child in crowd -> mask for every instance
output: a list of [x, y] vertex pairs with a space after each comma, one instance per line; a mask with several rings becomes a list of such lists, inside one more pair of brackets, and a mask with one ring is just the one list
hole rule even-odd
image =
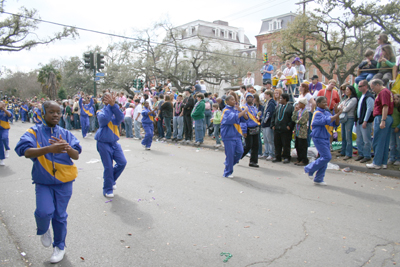
[[306, 98], [300, 98], [293, 112], [292, 119], [296, 124], [295, 127], [295, 146], [297, 153], [298, 161], [294, 164], [298, 166], [306, 166], [309, 162], [307, 157], [308, 145], [307, 138], [308, 124], [309, 114], [305, 107], [308, 102]]
[[142, 116], [142, 125], [145, 131], [145, 136], [142, 141], [141, 143], [146, 150], [150, 150], [154, 133], [154, 115], [157, 109], [157, 107], [156, 106], [154, 110], [151, 110], [149, 106], [149, 102], [145, 101], [147, 102], [144, 102], [144, 106], [141, 112]]
[[72, 160], [78, 160], [80, 154], [82, 149], [77, 138], [73, 134], [57, 125], [60, 119], [61, 115], [60, 105], [53, 101], [46, 101], [43, 105], [42, 115], [43, 117], [43, 124], [38, 124], [27, 130], [18, 143], [15, 149], [16, 153], [21, 156], [32, 159], [33, 163], [32, 176], [33, 183], [35, 184], [36, 198], [36, 205], [35, 216], [37, 228], [37, 235], [41, 235], [41, 241], [44, 247], [49, 247], [52, 243], [52, 235], [49, 227], [52, 222], [54, 238], [53, 245], [54, 250], [50, 260], [51, 263], [57, 263], [63, 259], [65, 252], [65, 242], [67, 231], [67, 207], [72, 194], [72, 186], [73, 182], [78, 175], [78, 170]]
[[394, 98], [394, 107], [392, 116], [393, 120], [393, 121], [390, 138], [390, 152], [388, 164], [400, 165], [400, 95], [395, 93]]
[[221, 115], [222, 113], [219, 108], [219, 104], [217, 103], [216, 103], [212, 105], [213, 111], [213, 116], [212, 121], [214, 128], [214, 134], [213, 132], [216, 142], [215, 148], [216, 147], [218, 148], [221, 147], [221, 141], [219, 135], [221, 123]]
[[7, 110], [4, 102], [0, 101], [0, 166], [5, 166], [4, 159], [9, 157], [9, 152], [10, 148], [9, 147], [9, 133], [10, 125], [9, 121], [12, 117], [12, 113]]
[[[313, 118], [311, 124], [312, 129], [311, 136], [313, 140], [315, 146], [320, 156], [320, 157], [313, 162], [304, 167], [304, 170], [308, 175], [310, 179], [314, 179], [314, 185], [326, 185], [326, 182], [324, 181], [325, 173], [328, 164], [332, 157], [330, 150], [330, 138], [333, 132], [333, 128], [339, 124], [339, 116], [342, 112], [342, 110], [338, 108], [338, 104], [335, 104], [334, 109], [335, 115], [332, 116], [330, 112], [326, 110], [328, 105], [327, 103], [327, 99], [325, 96], [321, 96], [316, 99], [317, 108], [314, 113]], [[313, 176], [316, 171], [315, 179]]]
[[374, 51], [368, 48], [364, 55], [365, 56], [365, 60], [360, 63], [359, 68], [360, 69], [365, 71], [361, 71], [360, 75], [355, 78], [355, 83], [357, 84], [362, 80], [366, 80], [369, 82], [377, 72], [376, 70], [369, 70], [369, 71], [366, 69], [376, 69], [377, 67], [377, 61], [373, 60], [374, 55]]

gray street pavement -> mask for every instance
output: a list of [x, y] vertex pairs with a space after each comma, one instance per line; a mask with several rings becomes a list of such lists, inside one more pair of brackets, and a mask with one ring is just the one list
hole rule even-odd
[[[74, 184], [74, 192], [68, 208], [68, 228], [66, 256], [62, 262], [53, 266], [322, 266], [392, 266], [400, 263], [400, 183], [399, 179], [368, 173], [348, 173], [329, 169], [326, 177], [327, 187], [314, 186], [300, 167], [261, 161], [259, 170], [248, 167], [249, 158], [244, 158], [234, 169], [234, 179], [222, 178], [224, 153], [209, 149], [154, 142], [151, 151], [145, 151], [138, 141], [122, 138], [120, 142], [124, 150], [128, 165], [118, 181], [114, 199], [110, 203], [102, 194], [102, 167], [93, 136], [86, 139], [77, 131], [72, 131], [81, 141], [83, 151], [76, 164], [79, 169], [79, 175]], [[20, 158], [13, 152], [0, 169], [0, 266], [50, 266], [49, 259], [53, 249], [43, 247], [36, 233], [34, 216], [35, 204], [34, 186], [31, 181], [31, 160]], [[10, 144], [13, 149], [19, 138], [30, 125], [18, 123], [10, 129]], [[232, 256], [225, 264], [220, 252], [229, 252]]]

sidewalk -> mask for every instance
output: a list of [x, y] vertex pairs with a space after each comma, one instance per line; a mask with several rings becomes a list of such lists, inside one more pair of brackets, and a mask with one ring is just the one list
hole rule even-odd
[[[400, 178], [400, 169], [399, 171], [400, 166], [388, 165], [388, 169], [382, 169], [378, 170], [374, 169], [369, 169], [365, 166], [366, 164], [360, 163], [354, 160], [356, 158], [345, 161], [340, 157], [336, 157], [336, 152], [332, 152], [332, 159], [330, 163], [338, 165], [341, 171], [346, 168], [350, 168], [350, 172], [355, 171], [365, 173], [373, 173], [379, 175], [392, 177], [396, 178]], [[224, 147], [215, 148], [216, 143], [215, 140], [211, 137], [206, 136], [204, 139], [204, 143], [198, 148], [203, 148], [214, 149], [214, 150], [224, 152]], [[154, 137], [154, 142], [163, 142], [167, 144], [178, 143], [169, 140], [163, 141], [157, 141], [157, 137]], [[186, 146], [190, 146], [194, 147], [193, 145], [194, 141], [187, 145], [186, 142], [178, 142], [179, 145]], [[266, 160], [264, 159], [259, 159], [259, 161]], [[291, 161], [294, 162], [294, 157]], [[371, 163], [372, 161], [367, 162]]]

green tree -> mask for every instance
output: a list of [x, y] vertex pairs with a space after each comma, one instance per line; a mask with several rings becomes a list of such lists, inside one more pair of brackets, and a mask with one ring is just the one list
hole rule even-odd
[[18, 71], [13, 73], [11, 70], [6, 69], [0, 80], [0, 89], [4, 95], [20, 97], [24, 99], [34, 97], [32, 96], [38, 95], [41, 91], [41, 86], [37, 79], [37, 72], [33, 71], [26, 73]]
[[[376, 43], [375, 36], [377, 32], [366, 25], [366, 20], [362, 18], [353, 16], [349, 13], [344, 14], [342, 13], [337, 17], [332, 16], [339, 11], [332, 7], [321, 6], [304, 15], [298, 15], [292, 23], [285, 29], [281, 31], [281, 40], [275, 42], [280, 48], [280, 57], [285, 60], [298, 56], [302, 58], [306, 58], [308, 65], [313, 64], [328, 80], [333, 79], [336, 74], [339, 83], [343, 83], [349, 75], [355, 75], [355, 70], [363, 58], [363, 54], [367, 48], [376, 48]], [[310, 48], [303, 51], [303, 45], [304, 39], [309, 44]]]
[[62, 100], [67, 99], [67, 93], [66, 91], [62, 86], [59, 91], [58, 89], [58, 98]]
[[39, 70], [38, 79], [37, 77], [38, 83], [39, 81], [42, 86], [42, 93], [50, 97], [50, 99], [55, 100], [57, 97], [58, 88], [60, 87], [60, 83], [62, 78], [60, 71], [54, 68], [54, 66], [49, 64], [44, 66]]
[[363, 19], [365, 23], [370, 25], [372, 24], [377, 26], [383, 31], [394, 39], [398, 43], [400, 43], [400, 31], [399, 27], [400, 23], [400, 0], [391, 0], [386, 3], [381, 3], [381, 1], [368, 1], [358, 2], [354, 0], [319, 0], [318, 2], [322, 5], [326, 6], [328, 9], [341, 8], [341, 9], [351, 13], [354, 17]]
[[[75, 28], [64, 28], [62, 32], [59, 32], [50, 37], [38, 37], [35, 33], [40, 22], [35, 19], [39, 19], [38, 13], [35, 9], [29, 10], [22, 6], [17, 14], [8, 16], [0, 22], [0, 51], [16, 52], [23, 50], [28, 50], [38, 45], [44, 44], [48, 44], [57, 40], [60, 40], [67, 37], [75, 38], [78, 34]], [[0, 0], [0, 12], [5, 12], [4, 5], [5, 0]]]

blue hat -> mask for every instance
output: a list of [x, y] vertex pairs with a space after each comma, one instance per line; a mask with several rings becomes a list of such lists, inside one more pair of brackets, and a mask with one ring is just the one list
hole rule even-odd
[[247, 93], [245, 98], [246, 100], [248, 96], [249, 97], [250, 96], [254, 98], [253, 94], [249, 93]]

